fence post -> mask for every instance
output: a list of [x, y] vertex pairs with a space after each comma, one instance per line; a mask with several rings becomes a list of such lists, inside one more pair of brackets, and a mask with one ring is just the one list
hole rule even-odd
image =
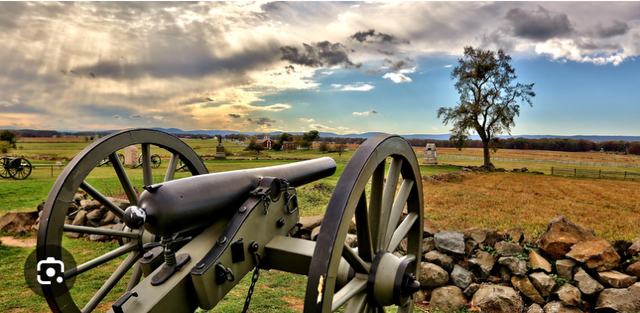
[[624, 176], [624, 180], [626, 180], [627, 172], [628, 171], [625, 171]]
[[51, 165], [51, 177], [53, 177], [53, 165]]
[[577, 177], [577, 168], [574, 168], [574, 177]]
[[554, 173], [554, 167], [551, 167], [551, 174], [553, 177]]
[[601, 179], [601, 174], [602, 170], [599, 170], [599, 179]]

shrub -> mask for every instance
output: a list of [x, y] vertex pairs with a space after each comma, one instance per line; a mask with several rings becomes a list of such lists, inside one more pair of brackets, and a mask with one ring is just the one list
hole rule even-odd
[[0, 144], [0, 152], [3, 153], [7, 153], [11, 150], [12, 146], [12, 144], [10, 142], [6, 141], [1, 141]]

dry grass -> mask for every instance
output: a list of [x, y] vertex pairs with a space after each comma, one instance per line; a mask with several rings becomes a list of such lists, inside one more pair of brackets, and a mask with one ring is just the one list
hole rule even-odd
[[594, 230], [597, 235], [609, 240], [622, 239], [632, 240], [640, 236], [640, 231], [637, 227], [640, 223], [640, 201], [637, 190], [640, 186], [639, 182], [604, 180], [576, 179], [527, 174], [502, 173], [490, 173], [486, 174], [468, 174], [464, 180], [456, 183], [424, 182], [425, 206], [425, 215], [440, 227], [450, 230], [462, 230], [473, 227], [490, 228], [500, 231], [512, 227], [521, 226], [534, 235], [543, 231], [550, 220], [560, 215], [565, 215], [571, 220]]

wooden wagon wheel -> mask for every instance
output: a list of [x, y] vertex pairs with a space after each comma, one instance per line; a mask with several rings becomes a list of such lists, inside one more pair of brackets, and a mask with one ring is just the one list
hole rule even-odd
[[[421, 178], [416, 157], [409, 143], [399, 136], [376, 135], [360, 146], [345, 168], [332, 194], [317, 241], [311, 263], [305, 299], [305, 313], [332, 312], [347, 304], [346, 312], [384, 312], [384, 306], [398, 305], [398, 312], [413, 312], [413, 293], [419, 290], [419, 283], [415, 280], [419, 273], [422, 247], [423, 201]], [[339, 267], [343, 257], [355, 272], [355, 276], [343, 286], [338, 285]], [[355, 215], [358, 249], [352, 249], [345, 245], [345, 238]], [[403, 238], [408, 238], [406, 255], [400, 258], [392, 254]], [[392, 160], [385, 180], [387, 158]], [[406, 210], [406, 217], [402, 220], [403, 210]], [[401, 185], [396, 195], [399, 181]]]
[[25, 158], [14, 158], [9, 165], [9, 168], [13, 178], [19, 180], [25, 179], [30, 176], [32, 170], [32, 166], [30, 162]]
[[[71, 269], [65, 269], [64, 278], [76, 277], [121, 256], [128, 255], [89, 301], [83, 304], [76, 300], [64, 289], [67, 285], [43, 285], [42, 290], [51, 309], [55, 312], [92, 312], [132, 267], [133, 271], [127, 289], [128, 291], [137, 285], [142, 275], [141, 267], [136, 263], [144, 251], [143, 244], [153, 241], [153, 237], [143, 230], [133, 231], [125, 227], [122, 231], [64, 224], [70, 202], [79, 188], [84, 191], [121, 219], [124, 211], [110, 200], [96, 187], [90, 185], [86, 179], [96, 169], [96, 165], [107, 156], [113, 166], [113, 174], [117, 179], [130, 203], [135, 206], [138, 202], [138, 195], [135, 190], [142, 186], [134, 186], [133, 172], [128, 173], [118, 159], [117, 151], [131, 145], [141, 144], [143, 161], [142, 182], [144, 186], [152, 185], [154, 181], [150, 151], [152, 145], [167, 150], [172, 156], [163, 178], [158, 180], [166, 181], [174, 179], [176, 167], [179, 159], [183, 160], [192, 175], [206, 174], [207, 169], [198, 156], [187, 144], [164, 132], [148, 129], [133, 129], [108, 135], [90, 145], [73, 158], [56, 181], [45, 203], [37, 240], [37, 261], [46, 260], [49, 256], [59, 260], [63, 258], [61, 254], [62, 237], [65, 232], [108, 235], [119, 239], [120, 247]], [[105, 170], [99, 170], [102, 174]]]
[[12, 158], [5, 157], [1, 157], [0, 160], [0, 177], [5, 178], [11, 178], [15, 173], [9, 166], [12, 160]]
[[[161, 159], [159, 155], [157, 154], [152, 154], [151, 157], [151, 167], [154, 168], [158, 168], [161, 164]], [[139, 157], [138, 161], [139, 165], [143, 164], [144, 162], [142, 154]]]

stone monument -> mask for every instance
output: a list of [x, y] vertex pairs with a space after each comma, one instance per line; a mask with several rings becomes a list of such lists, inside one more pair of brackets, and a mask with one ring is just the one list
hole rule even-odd
[[128, 166], [132, 167], [137, 165], [138, 163], [138, 148], [132, 145], [124, 148], [125, 162], [124, 166]]
[[216, 159], [226, 159], [226, 156], [224, 151], [224, 147], [221, 142], [222, 142], [222, 136], [220, 135], [216, 136], [218, 137], [219, 143], [216, 148], [216, 153], [214, 157]]
[[425, 152], [423, 162], [422, 164], [429, 165], [433, 165], [438, 164], [437, 159], [436, 147], [434, 143], [427, 143]]

